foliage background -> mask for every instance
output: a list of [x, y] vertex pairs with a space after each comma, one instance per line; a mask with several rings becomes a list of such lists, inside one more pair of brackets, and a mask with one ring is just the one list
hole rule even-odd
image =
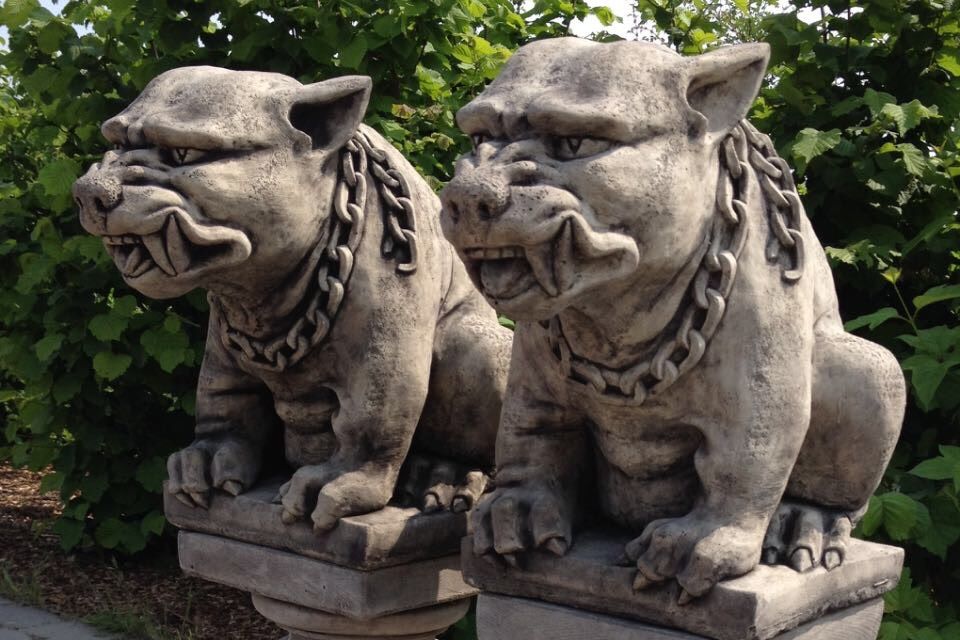
[[[159, 495], [166, 454], [191, 440], [194, 383], [202, 351], [205, 303], [199, 292], [170, 304], [144, 300], [125, 287], [99, 243], [81, 232], [68, 191], [73, 180], [105, 150], [97, 127], [136, 96], [150, 78], [172, 67], [193, 63], [276, 71], [310, 82], [351, 72], [373, 76], [376, 89], [367, 120], [399, 147], [436, 187], [449, 178], [453, 158], [468, 145], [453, 123], [453, 113], [492, 78], [513, 49], [531, 39], [566, 34], [573, 20], [592, 14], [607, 26], [615, 19], [610, 10], [579, 0], [428, 0], [295, 2], [291, 0], [99, 0], [67, 2], [56, 16], [33, 0], [6, 0], [0, 9], [0, 23], [9, 29], [8, 49], [0, 53], [0, 459], [40, 470], [52, 466], [43, 488], [59, 492], [67, 508], [55, 526], [65, 549], [97, 547], [129, 554], [142, 550], [164, 531]], [[960, 199], [960, 15], [952, 0], [637, 0], [625, 18], [634, 37], [658, 40], [686, 54], [732, 42], [765, 39], [774, 49], [769, 77], [752, 117], [795, 167], [808, 212], [831, 258], [848, 329], [884, 344], [898, 356], [910, 383], [910, 406], [895, 458], [858, 534], [906, 546], [908, 567], [901, 585], [888, 596], [883, 640], [960, 640], [960, 437], [960, 361], [958, 203]]]

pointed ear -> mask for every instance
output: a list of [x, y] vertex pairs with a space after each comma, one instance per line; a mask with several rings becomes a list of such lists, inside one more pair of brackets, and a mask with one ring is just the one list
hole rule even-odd
[[686, 93], [687, 101], [694, 111], [695, 129], [699, 135], [709, 135], [715, 139], [722, 139], [741, 120], [745, 118], [760, 88], [770, 55], [770, 47], [765, 43], [750, 43], [723, 47], [704, 54], [686, 59]]
[[363, 118], [369, 101], [372, 85], [372, 78], [365, 76], [344, 76], [304, 86], [293, 95], [288, 117], [292, 126], [310, 137], [310, 149], [338, 149], [353, 135]]

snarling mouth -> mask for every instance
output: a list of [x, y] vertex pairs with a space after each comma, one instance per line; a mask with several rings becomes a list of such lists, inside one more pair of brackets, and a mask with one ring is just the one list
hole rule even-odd
[[551, 297], [556, 297], [571, 286], [573, 262], [570, 221], [565, 221], [551, 240], [532, 246], [473, 247], [464, 250], [468, 268], [472, 271], [487, 296], [503, 301], [516, 297], [538, 286]]
[[197, 265], [211, 262], [231, 252], [228, 235], [237, 234], [235, 230], [226, 230], [227, 234], [215, 228], [206, 228], [181, 219], [176, 213], [170, 213], [158, 231], [146, 234], [105, 235], [103, 240], [107, 250], [124, 277], [130, 279], [138, 278], [155, 269], [170, 277], [181, 275]]

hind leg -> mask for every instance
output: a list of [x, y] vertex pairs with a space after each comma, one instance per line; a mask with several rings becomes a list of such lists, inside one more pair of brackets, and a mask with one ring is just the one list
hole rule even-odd
[[787, 487], [785, 499], [770, 525], [764, 547], [764, 562], [784, 561], [801, 572], [822, 564], [830, 570], [841, 563], [850, 532], [865, 510], [868, 500], [878, 486], [898, 438], [904, 413], [905, 383], [899, 364], [891, 353], [878, 345], [846, 333], [833, 331], [818, 334], [813, 353], [814, 368], [810, 427]]
[[[464, 302], [438, 324], [428, 397], [414, 441], [416, 453], [432, 459], [422, 500], [418, 502], [427, 511], [446, 509], [463, 512], [473, 506], [485, 489], [489, 472], [493, 469], [496, 437], [509, 363], [512, 333], [498, 324], [492, 310], [476, 295], [476, 300]], [[471, 302], [482, 305], [482, 309], [473, 308]]]

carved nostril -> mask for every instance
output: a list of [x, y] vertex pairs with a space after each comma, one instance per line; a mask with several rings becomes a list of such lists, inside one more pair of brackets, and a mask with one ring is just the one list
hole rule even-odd
[[493, 214], [490, 209], [489, 205], [484, 201], [478, 202], [478, 216], [483, 220], [488, 220], [492, 218]]
[[119, 180], [113, 175], [107, 172], [92, 171], [77, 181], [73, 187], [73, 194], [75, 200], [82, 211], [106, 213], [115, 208], [123, 200], [122, 186]]

